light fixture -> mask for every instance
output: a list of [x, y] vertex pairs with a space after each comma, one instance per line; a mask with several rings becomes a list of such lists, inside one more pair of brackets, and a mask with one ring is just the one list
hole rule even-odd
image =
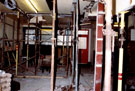
[[31, 0], [26, 0], [30, 7], [37, 13], [38, 13], [38, 11], [35, 7], [33, 3], [32, 4]]

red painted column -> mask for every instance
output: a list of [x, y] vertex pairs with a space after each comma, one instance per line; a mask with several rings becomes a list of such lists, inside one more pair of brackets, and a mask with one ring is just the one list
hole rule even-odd
[[94, 91], [101, 91], [101, 83], [102, 71], [102, 67], [103, 53], [103, 34], [102, 29], [103, 31], [104, 16], [105, 12], [104, 14], [104, 4], [103, 4], [99, 2], [98, 5], [98, 9], [97, 22], [96, 37], [96, 44], [95, 59], [95, 69], [94, 73], [95, 71], [94, 76]]

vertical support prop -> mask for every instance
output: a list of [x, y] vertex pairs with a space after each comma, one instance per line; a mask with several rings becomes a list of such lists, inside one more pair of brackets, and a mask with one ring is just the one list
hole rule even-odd
[[20, 27], [20, 12], [17, 12], [17, 37], [16, 50], [16, 75], [18, 75], [18, 68], [19, 56], [19, 39], [20, 35], [19, 37], [20, 33], [20, 29], [19, 31]]
[[3, 36], [2, 45], [2, 54], [1, 67], [5, 66], [4, 65], [4, 49], [5, 43], [4, 39], [5, 29], [5, 14], [3, 14], [3, 28], [2, 26], [3, 30], [2, 38]]
[[119, 63], [118, 76], [118, 91], [122, 91], [122, 77], [123, 73], [122, 75], [123, 71], [123, 50], [124, 52], [123, 48], [120, 48], [119, 51]]
[[64, 63], [65, 59], [64, 61], [65, 52], [65, 46], [64, 48], [65, 41], [65, 36], [63, 32], [63, 50], [62, 59]]
[[16, 45], [16, 77], [18, 74], [18, 45]]
[[12, 48], [14, 49], [15, 40], [14, 39], [15, 27], [15, 20], [13, 20], [13, 31], [12, 40], [13, 38]]
[[52, 19], [53, 17], [52, 22], [53, 29], [52, 34], [52, 52], [51, 65], [51, 91], [54, 91], [54, 85], [55, 87], [54, 82], [54, 73], [55, 59], [55, 44], [56, 40], [55, 37], [55, 33], [56, 27], [55, 29], [56, 25], [55, 23], [56, 21], [56, 4], [57, 0], [53, 0], [53, 14]]
[[30, 24], [30, 20], [28, 18], [28, 28], [27, 32], [28, 30], [27, 35], [27, 57], [26, 68], [28, 69], [29, 62], [28, 64], [29, 56], [29, 30]]
[[67, 47], [66, 50], [67, 48], [66, 53], [67, 65], [66, 69], [67, 69], [66, 77], [68, 77], [69, 64], [69, 29], [67, 29], [66, 32], [66, 43]]
[[78, 91], [79, 80], [78, 77], [79, 77], [78, 70], [78, 37], [79, 23], [79, 0], [76, 0], [76, 50], [75, 48], [76, 52], [76, 66], [75, 70], [76, 74], [75, 83], [75, 91]]
[[122, 91], [122, 83], [123, 69], [123, 54], [124, 50], [123, 47], [124, 39], [123, 32], [124, 34], [125, 21], [124, 23], [125, 13], [127, 12], [121, 12], [121, 27], [120, 31], [121, 29], [120, 33], [121, 35], [120, 42], [121, 40], [121, 45], [119, 51], [119, 62], [118, 75], [118, 91]]
[[106, 34], [105, 39], [106, 41], [105, 46], [106, 44], [105, 51], [105, 69], [104, 84], [104, 91], [111, 91], [111, 41], [112, 31], [111, 33], [112, 29], [111, 22], [112, 24], [111, 20], [112, 16], [112, 0], [104, 0], [106, 1], [106, 5], [105, 9], [106, 13], [105, 15], [106, 23]]
[[35, 63], [34, 61], [35, 65], [35, 76], [37, 73], [37, 43], [38, 31], [38, 15], [36, 18], [36, 23], [35, 36]]
[[[12, 40], [13, 38], [12, 48], [14, 51], [15, 41], [15, 35], [14, 37], [15, 33], [15, 20], [13, 20], [13, 31]], [[16, 59], [14, 53], [12, 51], [12, 55], [14, 59], [15, 62]]]
[[104, 13], [105, 15], [104, 10], [104, 4], [100, 2], [98, 2], [97, 12], [96, 23], [97, 23], [96, 26], [96, 38], [95, 53], [95, 60], [94, 75], [94, 91], [101, 91], [102, 87], [102, 71], [103, 57], [103, 33], [104, 19]]
[[70, 66], [70, 76], [71, 76], [73, 72], [72, 73], [73, 69], [73, 58], [72, 60], [73, 56], [72, 58], [73, 54], [73, 50], [72, 52], [73, 48], [73, 27], [74, 15], [73, 11], [70, 13], [72, 13], [71, 24], [71, 42], [70, 55], [71, 60], [70, 63], [71, 63]]
[[41, 45], [42, 33], [40, 29], [39, 32], [39, 58], [40, 60], [41, 52]]
[[73, 17], [73, 42], [72, 55], [72, 59], [73, 63], [72, 68], [72, 82], [74, 85], [75, 72], [75, 34], [76, 26], [75, 28], [76, 22], [76, 3], [73, 3], [74, 8]]

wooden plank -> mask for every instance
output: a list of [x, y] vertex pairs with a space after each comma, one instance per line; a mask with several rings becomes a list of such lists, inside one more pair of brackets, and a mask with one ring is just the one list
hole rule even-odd
[[[96, 32], [97, 30], [96, 35], [96, 45], [95, 60], [95, 70], [94, 79], [95, 77], [94, 82], [94, 91], [101, 91], [102, 85], [101, 86], [102, 72], [102, 66], [103, 52], [103, 31], [102, 33], [103, 26], [100, 25], [103, 25], [104, 21], [104, 14], [98, 14], [97, 19], [97, 28]], [[98, 12], [104, 12], [104, 5], [103, 4], [99, 2], [98, 5]]]

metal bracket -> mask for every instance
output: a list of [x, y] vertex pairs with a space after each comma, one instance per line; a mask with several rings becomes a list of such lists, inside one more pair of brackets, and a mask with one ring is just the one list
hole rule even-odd
[[122, 38], [120, 38], [119, 41], [123, 41], [122, 42], [126, 40], [124, 37]]
[[78, 43], [79, 39], [77, 38], [78, 39], [74, 39], [72, 40], [72, 44], [77, 43]]
[[114, 36], [118, 36], [118, 33], [114, 31], [113, 30], [109, 31], [105, 29], [102, 30], [103, 34], [103, 35], [107, 35]]
[[51, 38], [52, 42], [52, 44], [56, 45], [56, 38]]

